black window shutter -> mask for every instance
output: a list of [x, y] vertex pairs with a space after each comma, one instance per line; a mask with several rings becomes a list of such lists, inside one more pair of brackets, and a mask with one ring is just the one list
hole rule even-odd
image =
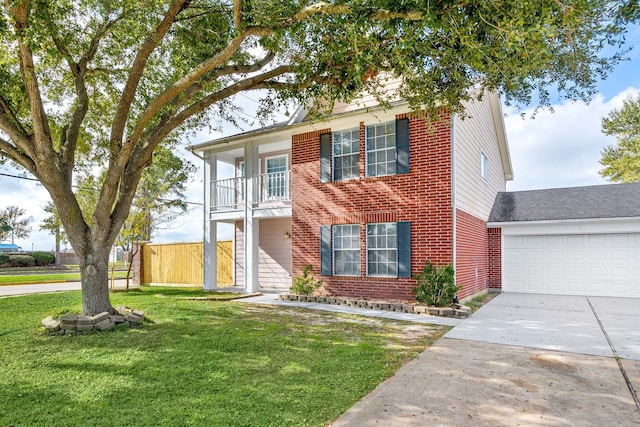
[[397, 164], [397, 174], [406, 174], [410, 172], [410, 162], [409, 153], [410, 149], [409, 144], [409, 118], [396, 119], [396, 142]]
[[411, 233], [410, 222], [397, 222], [397, 234], [398, 238], [397, 242], [398, 246], [398, 278], [411, 278]]
[[331, 246], [331, 226], [325, 225], [320, 227], [320, 248], [321, 248], [320, 252], [321, 275], [328, 276], [332, 274], [332, 266], [331, 257], [332, 253]]
[[320, 134], [320, 182], [330, 182], [332, 178], [331, 151], [331, 133]]

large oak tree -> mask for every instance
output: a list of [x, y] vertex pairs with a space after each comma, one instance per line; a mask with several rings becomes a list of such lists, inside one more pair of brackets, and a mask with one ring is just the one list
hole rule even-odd
[[[413, 108], [429, 110], [442, 105], [461, 112], [461, 103], [482, 88], [501, 91], [510, 101], [529, 103], [532, 95], [543, 105], [549, 102], [548, 89], [557, 89], [568, 98], [589, 99], [597, 83], [619, 59], [618, 53], [603, 57], [603, 46], [612, 45], [617, 53], [626, 23], [638, 17], [637, 1], [581, 0], [520, 0], [488, 1], [466, 0], [339, 0], [333, 1], [259, 0], [4, 0], [0, 13], [0, 154], [33, 174], [50, 193], [69, 240], [79, 259], [82, 277], [83, 311], [88, 314], [112, 310], [109, 300], [107, 262], [108, 252], [128, 214], [143, 170], [153, 162], [153, 152], [161, 143], [171, 145], [180, 131], [229, 119], [237, 93], [260, 90], [263, 112], [271, 111], [275, 103], [293, 100], [311, 105], [318, 100], [348, 100], [364, 88], [382, 95], [380, 79], [371, 78], [382, 72], [402, 77], [403, 83], [397, 94], [409, 100]], [[94, 173], [99, 194], [94, 210], [84, 213], [72, 189], [76, 175]]]
[[640, 182], [640, 94], [638, 97], [626, 99], [620, 109], [613, 110], [608, 116], [602, 119], [601, 127], [604, 134], [617, 137], [617, 144], [608, 146], [603, 149], [600, 162], [603, 168], [600, 172], [602, 176], [614, 182]]

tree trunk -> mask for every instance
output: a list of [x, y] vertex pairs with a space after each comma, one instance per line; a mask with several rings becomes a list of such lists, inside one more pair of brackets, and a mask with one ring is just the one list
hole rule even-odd
[[58, 226], [55, 236], [55, 259], [54, 263], [55, 267], [60, 267], [61, 265], [60, 252], [60, 243], [61, 239], [60, 226]]
[[92, 316], [105, 311], [113, 314], [115, 311], [110, 303], [108, 281], [108, 268], [109, 250], [100, 248], [99, 250], [94, 250], [85, 255], [79, 255], [79, 261], [81, 274], [82, 288], [82, 310], [84, 315]]

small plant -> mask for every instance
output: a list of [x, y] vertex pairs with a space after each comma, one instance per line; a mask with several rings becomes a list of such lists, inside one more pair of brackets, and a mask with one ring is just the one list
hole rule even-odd
[[10, 258], [9, 255], [5, 254], [0, 254], [0, 264], [3, 264], [9, 261]]
[[291, 287], [291, 292], [301, 295], [311, 295], [314, 291], [316, 289], [322, 285], [322, 280], [317, 280], [313, 274], [313, 267], [310, 265], [306, 265], [302, 270], [302, 276], [295, 277], [293, 280], [293, 284]]
[[454, 270], [451, 265], [445, 265], [437, 267], [427, 260], [425, 266], [420, 274], [414, 276], [417, 282], [417, 287], [412, 290], [416, 295], [416, 300], [422, 303], [432, 306], [446, 306], [451, 305], [457, 292], [462, 286], [455, 286], [455, 279]]

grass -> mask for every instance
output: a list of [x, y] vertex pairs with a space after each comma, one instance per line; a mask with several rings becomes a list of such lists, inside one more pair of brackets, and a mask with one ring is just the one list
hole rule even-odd
[[94, 426], [107, 425], [173, 426], [178, 425], [226, 426], [327, 425], [445, 332], [448, 328], [285, 308], [259, 306], [237, 302], [197, 301], [188, 298], [202, 296], [202, 290], [152, 288], [111, 295], [113, 306], [122, 304], [145, 311], [145, 328], [75, 336], [45, 336], [39, 322], [46, 316], [80, 311], [80, 292], [71, 292], [0, 299], [0, 349], [0, 425]]
[[[60, 273], [42, 272], [44, 273], [28, 274], [0, 275], [0, 285], [42, 282], [55, 282], [76, 281], [80, 280], [80, 272], [64, 273]], [[116, 279], [122, 278], [126, 278], [126, 271], [115, 271], [114, 275]], [[111, 273], [109, 273], [109, 278], [111, 278]]]

